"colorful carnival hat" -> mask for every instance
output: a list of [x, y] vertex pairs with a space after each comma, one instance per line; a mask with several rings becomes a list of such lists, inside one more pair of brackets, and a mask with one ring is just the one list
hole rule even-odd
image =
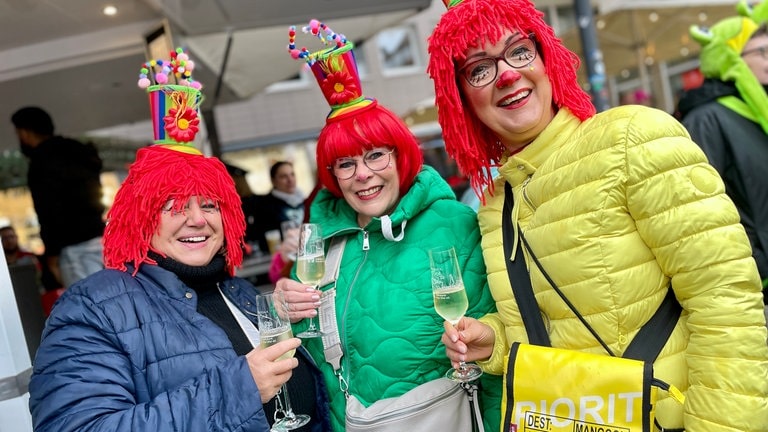
[[152, 60], [145, 63], [141, 69], [138, 85], [149, 94], [155, 140], [155, 144], [140, 148], [133, 163], [129, 167], [127, 176], [118, 190], [107, 215], [107, 224], [104, 236], [104, 261], [107, 268], [125, 271], [130, 267], [134, 276], [142, 264], [158, 264], [150, 255], [152, 238], [160, 222], [162, 209], [172, 198], [173, 204], [172, 211], [183, 212], [187, 201], [194, 196], [208, 197], [216, 202], [223, 222], [224, 248], [222, 252], [228, 274], [235, 275], [235, 269], [242, 264], [244, 247], [245, 221], [235, 185], [224, 164], [216, 157], [207, 157], [191, 144], [199, 129], [198, 109], [202, 99], [200, 83], [193, 80], [191, 75], [194, 65], [182, 48], [170, 53], [170, 60]]
[[[760, 124], [763, 130], [768, 134], [768, 94], [741, 55], [744, 47], [760, 25], [752, 18], [744, 16], [734, 16], [722, 20], [708, 28], [695, 25], [690, 27], [689, 32], [694, 40], [701, 45], [700, 60], [700, 69], [704, 77], [717, 79], [734, 83], [743, 101], [731, 101], [729, 107], [744, 116]], [[751, 11], [763, 12], [758, 6]], [[741, 105], [747, 105], [742, 110]], [[742, 9], [737, 8], [741, 14]], [[758, 18], [757, 14], [752, 13]]]
[[199, 130], [199, 107], [202, 101], [201, 84], [191, 78], [195, 65], [182, 48], [178, 48], [170, 54], [170, 59], [154, 59], [144, 63], [140, 71], [138, 86], [148, 92], [152, 120], [155, 144], [178, 145], [183, 145], [188, 149], [195, 149], [191, 144]]
[[759, 25], [768, 22], [768, 1], [764, 1], [752, 6], [748, 0], [740, 0], [736, 7], [739, 15], [750, 18]]
[[298, 50], [295, 43], [296, 31], [296, 26], [289, 27], [289, 41], [288, 50], [293, 59], [306, 61], [312, 71], [331, 110], [325, 121], [330, 122], [350, 114], [375, 106], [377, 100], [363, 96], [360, 78], [353, 50], [354, 44], [346, 39], [344, 35], [335, 33], [327, 25], [313, 18], [307, 26], [302, 27], [302, 32], [316, 36], [327, 48], [311, 53], [305, 46]]

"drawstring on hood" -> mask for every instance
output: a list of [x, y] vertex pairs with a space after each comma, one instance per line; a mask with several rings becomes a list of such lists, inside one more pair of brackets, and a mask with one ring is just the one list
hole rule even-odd
[[391, 219], [389, 215], [385, 215], [381, 217], [382, 235], [388, 240], [397, 242], [401, 241], [404, 237], [405, 233], [405, 228], [407, 224], [407, 220], [403, 220], [401, 224], [401, 230], [400, 234], [396, 237], [394, 236], [392, 227], [392, 223]]

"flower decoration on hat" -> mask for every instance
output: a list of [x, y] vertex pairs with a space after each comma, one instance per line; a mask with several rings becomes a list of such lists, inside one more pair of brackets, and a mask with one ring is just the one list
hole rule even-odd
[[297, 48], [296, 41], [297, 30], [295, 26], [289, 27], [289, 39], [288, 50], [292, 58], [306, 62], [312, 71], [331, 110], [326, 121], [329, 122], [339, 118], [343, 115], [353, 114], [376, 104], [375, 99], [363, 97], [361, 83], [353, 50], [354, 44], [346, 39], [345, 35], [336, 33], [325, 24], [313, 18], [308, 24], [302, 28], [302, 32], [318, 38], [326, 47], [316, 52], [311, 52], [305, 47]]
[[191, 143], [199, 131], [199, 108], [202, 98], [200, 90], [202, 86], [200, 82], [193, 80], [192, 75], [195, 65], [186, 52], [182, 48], [178, 48], [170, 53], [170, 59], [153, 59], [143, 64], [139, 74], [138, 86], [146, 90], [149, 96], [153, 125], [155, 144], [178, 145], [186, 146], [182, 151], [190, 151], [195, 150]]

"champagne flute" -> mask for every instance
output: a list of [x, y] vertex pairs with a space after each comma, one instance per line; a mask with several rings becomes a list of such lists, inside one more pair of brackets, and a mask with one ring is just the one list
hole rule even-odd
[[[256, 296], [256, 306], [260, 340], [260, 347], [266, 348], [279, 342], [293, 337], [290, 321], [288, 315], [288, 309], [281, 292], [275, 292]], [[273, 431], [286, 431], [296, 429], [310, 422], [310, 416], [303, 414], [294, 414], [286, 385], [284, 383], [276, 396], [276, 409], [274, 417]], [[295, 356], [295, 350], [291, 350], [279, 357], [276, 361]]]
[[[439, 315], [455, 327], [466, 312], [468, 305], [468, 301], [454, 247], [440, 247], [429, 250], [432, 286], [435, 309]], [[451, 368], [445, 373], [445, 377], [454, 381], [465, 382], [476, 380], [482, 375], [482, 370], [478, 365], [461, 361], [457, 369]]]
[[[317, 289], [317, 285], [323, 277], [325, 272], [325, 256], [322, 232], [320, 226], [316, 224], [306, 223], [301, 225], [299, 235], [299, 244], [298, 248], [296, 273], [298, 278], [302, 283], [313, 286]], [[311, 338], [323, 336], [323, 334], [316, 325], [314, 317], [309, 317], [308, 329], [296, 335], [301, 338]]]

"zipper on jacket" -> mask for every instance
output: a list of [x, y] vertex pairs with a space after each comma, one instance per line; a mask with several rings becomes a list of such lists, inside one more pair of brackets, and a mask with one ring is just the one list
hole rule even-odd
[[362, 249], [367, 252], [370, 248], [369, 243], [369, 234], [367, 230], [363, 230], [363, 245]]
[[532, 178], [533, 177], [529, 175], [523, 182], [521, 186], [521, 188], [522, 196], [527, 205], [533, 210], [537, 209], [536, 208], [528, 196], [526, 187]]
[[[349, 362], [349, 345], [347, 340], [346, 323], [348, 307], [352, 298], [352, 294], [359, 278], [360, 273], [367, 261], [367, 253], [364, 253], [360, 264], [355, 271], [354, 277], [351, 280], [348, 289], [343, 311], [341, 316], [340, 323], [338, 330], [342, 347], [344, 354], [342, 358], [342, 367], [343, 375], [339, 376], [339, 378], [344, 379], [344, 375], [347, 375], [345, 382], [346, 386], [345, 394], [351, 393], [351, 377], [347, 376], [350, 369]], [[368, 250], [367, 246], [368, 244], [368, 232], [364, 230], [364, 250]]]

